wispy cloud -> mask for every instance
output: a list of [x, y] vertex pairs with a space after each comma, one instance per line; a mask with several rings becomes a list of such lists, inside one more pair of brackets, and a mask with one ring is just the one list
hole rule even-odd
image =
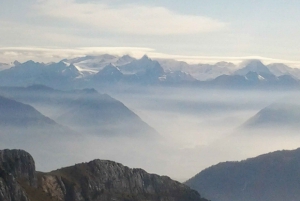
[[50, 48], [28, 47], [2, 47], [0, 50], [0, 61], [3, 62], [9, 63], [15, 60], [22, 62], [29, 60], [32, 60], [40, 62], [56, 62], [63, 59], [68, 58], [80, 57], [87, 55], [99, 55], [103, 54], [122, 55], [128, 54], [135, 57], [140, 57], [145, 54], [148, 54], [155, 51], [151, 48], [133, 47], [92, 47], [70, 48]]
[[141, 35], [172, 35], [193, 34], [216, 31], [225, 27], [226, 23], [218, 20], [203, 16], [187, 15], [179, 14], [162, 7], [155, 7], [136, 5], [126, 5], [119, 7], [111, 7], [103, 3], [77, 3], [73, 0], [39, 0], [37, 4], [34, 7], [37, 14], [63, 20], [68, 20], [74, 23], [79, 23], [80, 25], [90, 29], [108, 33], [117, 33]]
[[284, 63], [292, 67], [300, 68], [300, 62], [298, 61], [277, 59], [265, 57], [257, 56], [230, 57], [212, 56], [196, 56], [178, 55], [163, 53], [151, 48], [139, 47], [87, 47], [67, 48], [63, 48], [57, 47], [57, 48], [21, 47], [0, 47], [0, 63], [2, 62], [9, 63], [15, 60], [22, 62], [24, 62], [28, 60], [32, 60], [40, 62], [56, 62], [66, 58], [71, 58], [84, 56], [89, 55], [93, 55], [95, 56], [103, 54], [119, 55], [120, 56], [127, 54], [132, 56], [136, 58], [139, 58], [146, 54], [150, 57], [154, 59], [173, 59], [186, 62], [191, 64], [202, 63], [206, 63], [213, 64], [222, 61], [233, 62], [231, 63], [239, 64], [245, 60], [254, 59], [258, 59], [266, 64], [273, 63]]

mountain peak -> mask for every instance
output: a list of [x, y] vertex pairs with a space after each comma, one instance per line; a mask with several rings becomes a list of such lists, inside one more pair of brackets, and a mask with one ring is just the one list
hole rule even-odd
[[34, 62], [33, 60], [29, 60], [25, 62], [24, 61], [23, 65], [29, 65], [38, 64], [38, 62]]
[[114, 64], [110, 63], [103, 68], [116, 68], [116, 66]]
[[12, 63], [16, 66], [20, 65], [22, 64], [18, 61], [16, 60]]
[[127, 54], [125, 55], [124, 55], [120, 58], [125, 59], [131, 59], [133, 58], [129, 55]]
[[146, 54], [140, 59], [143, 60], [151, 60]]
[[[82, 163], [52, 171], [48, 173], [36, 172], [34, 161], [31, 155], [24, 151], [18, 150], [0, 150], [0, 187], [1, 189], [0, 200], [20, 200], [24, 201], [31, 200], [56, 201], [83, 200], [96, 201], [100, 200], [104, 201], [115, 200], [121, 201], [132, 200], [143, 200], [154, 201], [158, 200], [171, 201], [209, 201], [200, 196], [198, 192], [178, 182], [173, 180], [166, 176], [161, 176], [154, 174], [150, 174], [141, 169], [133, 169], [112, 161], [102, 160], [97, 159], [87, 163]], [[39, 179], [36, 178], [39, 174]]]
[[245, 66], [244, 67], [234, 72], [236, 73], [233, 74], [242, 75], [244, 75], [243, 76], [250, 72], [255, 72], [259, 74], [263, 73], [264, 74], [272, 74], [270, 70], [259, 60], [248, 60], [244, 62], [243, 63], [241, 66]]

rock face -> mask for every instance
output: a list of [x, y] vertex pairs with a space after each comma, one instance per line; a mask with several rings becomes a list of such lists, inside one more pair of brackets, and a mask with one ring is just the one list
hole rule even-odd
[[183, 200], [188, 201], [197, 200], [201, 200], [199, 194], [195, 191], [191, 190], [186, 186], [167, 177], [163, 177], [148, 173], [141, 169], [131, 169], [115, 162], [98, 160], [95, 160], [88, 163], [78, 164], [74, 166], [65, 168], [48, 173], [41, 177], [41, 186], [43, 187], [44, 191], [62, 201], [77, 201], [92, 200], [96, 201], [105, 200], [114, 200], [118, 201], [135, 200], [149, 200], [179, 201]]
[[74, 166], [64, 168], [48, 173], [35, 172], [34, 162], [31, 156], [24, 151], [18, 150], [5, 150], [0, 152], [0, 201], [98, 201], [108, 201], [112, 200], [119, 201], [208, 201], [202, 197], [197, 192], [178, 182], [171, 180], [169, 177], [150, 174], [141, 169], [131, 169], [118, 163], [110, 161], [94, 160], [88, 163], [77, 164]]
[[0, 153], [0, 201], [27, 201], [29, 200], [24, 190], [19, 183], [25, 184], [29, 186], [36, 187], [37, 185], [37, 179], [35, 175], [35, 164], [33, 159], [27, 152], [20, 150], [2, 150]]

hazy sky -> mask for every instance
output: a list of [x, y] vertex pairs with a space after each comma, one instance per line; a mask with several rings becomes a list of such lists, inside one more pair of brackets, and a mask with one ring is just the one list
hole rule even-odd
[[[183, 55], [203, 58], [210, 58], [224, 60], [239, 57], [257, 56], [268, 58], [291, 61], [297, 63], [300, 59], [300, 42], [298, 38], [300, 34], [300, 1], [296, 0], [200, 0], [185, 1], [180, 0], [63, 0], [0, 0], [0, 58], [8, 60], [10, 58], [34, 57], [40, 53], [45, 57], [80, 54], [105, 52], [107, 47], [111, 47], [108, 52], [139, 54], [147, 53], [158, 56], [173, 55]], [[41, 58], [40, 54], [37, 58]]]

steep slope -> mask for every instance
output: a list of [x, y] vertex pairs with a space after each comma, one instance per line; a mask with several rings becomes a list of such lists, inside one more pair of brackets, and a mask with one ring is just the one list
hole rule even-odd
[[3, 128], [17, 128], [24, 129], [29, 128], [27, 129], [36, 128], [47, 128], [49, 129], [50, 127], [63, 129], [63, 127], [59, 125], [53, 120], [45, 116], [36, 110], [36, 109], [29, 105], [18, 102], [17, 101], [0, 96], [0, 126]]
[[295, 101], [287, 100], [283, 101], [285, 102], [280, 101], [272, 104], [261, 110], [254, 116], [244, 123], [241, 128], [249, 129], [249, 128], [253, 129], [264, 128], [300, 128], [300, 104]]
[[286, 75], [290, 75], [295, 78], [300, 79], [300, 69], [298, 68], [292, 68], [282, 63], [275, 63], [267, 65], [268, 68], [274, 75], [279, 76]]
[[48, 173], [35, 172], [35, 168], [33, 159], [27, 152], [19, 150], [2, 150], [0, 154], [0, 201], [64, 201], [108, 201], [112, 200], [121, 201], [140, 201], [138, 200], [153, 201], [161, 200], [168, 201], [208, 201], [200, 196], [198, 193], [188, 187], [165, 176], [160, 176], [148, 173], [141, 169], [131, 169], [118, 163], [110, 161], [95, 160], [88, 163], [77, 164], [74, 166], [64, 168]]
[[264, 75], [272, 74], [270, 70], [259, 60], [249, 60], [244, 63], [244, 67], [240, 69], [235, 71], [234, 74], [239, 75], [245, 75], [250, 72], [255, 72], [259, 74]]
[[92, 79], [96, 82], [112, 84], [113, 83], [119, 82], [123, 77], [123, 75], [120, 71], [120, 69], [115, 66], [111, 64], [108, 65], [104, 67], [104, 68], [94, 75]]
[[77, 98], [72, 101], [70, 101], [69, 106], [66, 110], [66, 112], [57, 118], [57, 121], [69, 126], [81, 132], [89, 133], [99, 135], [112, 135], [135, 136], [144, 136], [153, 137], [158, 136], [158, 133], [152, 128], [140, 119], [137, 115], [127, 108], [124, 104], [117, 100], [112, 98], [106, 94], [100, 94], [94, 90], [90, 90], [82, 94]]
[[62, 136], [72, 136], [77, 135], [75, 132], [68, 128], [57, 123], [53, 120], [45, 116], [38, 111], [30, 105], [25, 104], [0, 96], [0, 134], [2, 143], [9, 143], [10, 146], [21, 144], [25, 146], [29, 146], [30, 142], [48, 139], [53, 138], [58, 138]]
[[0, 87], [0, 93], [22, 102], [32, 105], [44, 114], [45, 114], [60, 124], [68, 126], [74, 130], [78, 131], [85, 134], [110, 135], [139, 136], [158, 136], [157, 132], [142, 120], [133, 112], [122, 103], [106, 94], [99, 94], [96, 90], [92, 89], [65, 91], [55, 90], [51, 88], [40, 85], [36, 85], [25, 88], [7, 87]]
[[28, 196], [26, 192], [19, 183], [22, 183], [27, 186], [33, 187], [37, 187], [37, 179], [35, 173], [35, 164], [33, 158], [26, 152], [19, 150], [0, 150], [0, 201], [30, 201]]
[[294, 201], [299, 200], [300, 193], [299, 188], [300, 190], [300, 149], [290, 151], [278, 151], [242, 161], [238, 162], [227, 162], [218, 164], [204, 170], [186, 182], [187, 185], [203, 193], [203, 196], [207, 197], [215, 201], [281, 201], [285, 200]]
[[119, 66], [120, 71], [125, 75], [123, 79], [125, 82], [143, 84], [149, 85], [147, 84], [154, 84], [158, 83], [160, 79], [159, 78], [163, 76], [164, 76], [164, 71], [163, 69], [157, 61], [154, 61], [147, 56], [146, 55], [141, 58], [142, 59], [132, 61], [131, 63], [121, 66]]
[[15, 127], [13, 126], [25, 127], [42, 126], [40, 127], [47, 126], [52, 126], [56, 124], [54, 121], [47, 117], [46, 117], [32, 107], [30, 106], [13, 100], [0, 96], [0, 126], [10, 126]]

